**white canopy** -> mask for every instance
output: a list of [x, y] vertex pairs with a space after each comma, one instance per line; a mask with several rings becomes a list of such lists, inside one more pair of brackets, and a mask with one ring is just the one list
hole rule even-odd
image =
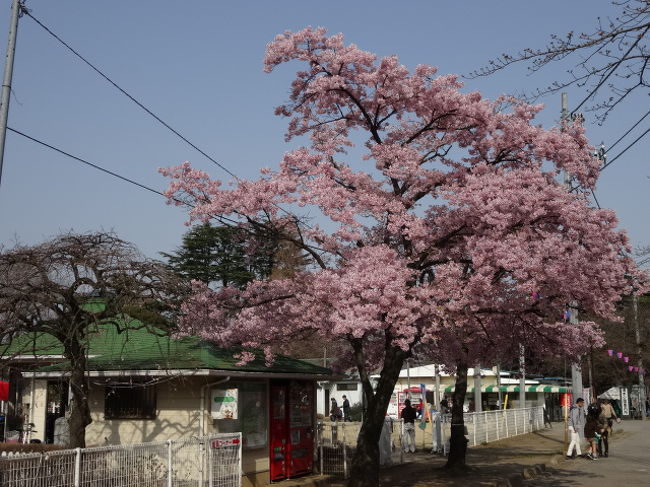
[[599, 399], [603, 399], [620, 400], [620, 388], [616, 387], [612, 387], [606, 391], [598, 396]]

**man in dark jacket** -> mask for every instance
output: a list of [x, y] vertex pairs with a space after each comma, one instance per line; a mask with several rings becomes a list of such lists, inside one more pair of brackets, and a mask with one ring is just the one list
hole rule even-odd
[[345, 394], [341, 397], [343, 398], [342, 408], [344, 421], [352, 421], [350, 417], [350, 403]]
[[414, 424], [417, 414], [416, 410], [412, 407], [409, 398], [404, 401], [405, 406], [402, 410], [400, 416], [403, 421], [404, 425], [403, 424], [404, 432], [403, 439], [404, 451], [408, 453], [409, 451], [413, 453], [415, 452], [415, 428]]

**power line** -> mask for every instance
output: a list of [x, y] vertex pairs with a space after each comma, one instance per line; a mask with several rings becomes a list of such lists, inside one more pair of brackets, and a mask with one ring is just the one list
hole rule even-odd
[[612, 159], [600, 168], [601, 173], [605, 168], [609, 166], [613, 163], [642, 138], [650, 132], [650, 128], [648, 128], [645, 132], [638, 137], [630, 144], [617, 155]]
[[[114, 177], [145, 190], [176, 202], [191, 208], [195, 208], [195, 205], [175, 197], [169, 197], [162, 192], [144, 184], [134, 180], [96, 164], [81, 158], [41, 140], [37, 139], [11, 127], [7, 127], [8, 130], [27, 139], [40, 145], [79, 162]], [[212, 216], [220, 222], [226, 221], [230, 223], [239, 223], [225, 216]]]
[[[629, 149], [650, 132], [650, 127], [648, 129], [627, 146], [627, 147], [620, 152], [613, 158], [599, 169], [599, 172], [602, 172], [606, 168], [612, 164], [619, 158]], [[569, 192], [573, 192], [579, 189], [580, 186], [575, 186], [570, 189]]]
[[594, 190], [590, 190], [593, 198], [599, 210], [602, 209], [600, 204], [597, 198]]
[[[121, 175], [115, 172], [93, 163], [65, 151], [45, 142], [30, 136], [18, 130], [8, 127], [6, 128], [8, 130], [27, 139], [47, 148], [73, 159], [86, 165], [141, 188], [148, 191], [159, 195], [168, 198], [164, 193], [127, 177]], [[190, 205], [180, 200], [175, 200], [186, 204]]]
[[[196, 208], [194, 204], [187, 202], [175, 197], [166, 195], [162, 192], [151, 187], [96, 164], [82, 158], [74, 155], [57, 147], [38, 139], [11, 127], [7, 127], [7, 130], [23, 137], [33, 142], [74, 160], [97, 170], [152, 193], [162, 196], [166, 199], [170, 199], [176, 202], [191, 208]], [[224, 225], [224, 221], [228, 224], [237, 225], [241, 224], [236, 220], [222, 215], [209, 215]], [[324, 249], [314, 246], [313, 249], [323, 251]]]
[[103, 72], [84, 57], [39, 20], [33, 16], [30, 11], [24, 10], [24, 13], [33, 20], [49, 34], [88, 66], [118, 90], [148, 114], [190, 146], [235, 179], [239, 180], [239, 177], [204, 151], [197, 146], [153, 112], [110, 78]]
[[624, 138], [635, 128], [649, 115], [650, 115], [650, 110], [644, 115], [640, 119], [618, 139], [605, 151], [605, 153], [609, 152], [612, 149]]
[[[109, 83], [157, 121], [194, 149], [236, 180], [242, 181], [237, 175], [193, 143], [187, 138], [162, 119], [119, 85], [67, 43], [39, 20], [33, 16], [31, 12], [26, 9], [23, 12], [33, 20], [50, 35]], [[287, 215], [293, 218], [297, 223], [301, 219], [291, 212], [285, 209], [278, 204], [272, 202], [271, 204]], [[308, 228], [312, 227], [306, 222], [300, 222]]]

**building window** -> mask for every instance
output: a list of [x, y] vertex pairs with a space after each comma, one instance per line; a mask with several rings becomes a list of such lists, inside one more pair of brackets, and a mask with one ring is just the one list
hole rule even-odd
[[356, 391], [357, 389], [357, 384], [355, 383], [338, 383], [337, 386], [337, 390], [340, 391]]
[[136, 386], [127, 388], [121, 387], [119, 388], [106, 386], [105, 391], [105, 419], [155, 419], [156, 415], [156, 390], [155, 386]]
[[243, 449], [250, 449], [267, 448], [268, 424], [268, 412], [267, 389], [266, 383], [260, 382], [230, 382], [228, 388], [238, 388], [237, 401], [237, 419], [213, 419], [214, 423], [218, 432], [222, 433], [233, 432], [242, 432]]

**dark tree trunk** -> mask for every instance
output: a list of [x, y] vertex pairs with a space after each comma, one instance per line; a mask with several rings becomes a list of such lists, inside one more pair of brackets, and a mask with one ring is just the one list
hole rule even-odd
[[89, 408], [88, 393], [89, 389], [86, 374], [86, 366], [87, 364], [85, 347], [81, 346], [78, 340], [73, 339], [69, 339], [65, 342], [65, 351], [66, 357], [70, 362], [70, 385], [72, 396], [69, 419], [70, 445], [71, 448], [85, 448], [85, 429], [92, 421]]
[[387, 409], [403, 364], [408, 354], [397, 347], [390, 347], [387, 351], [377, 388], [374, 394], [368, 379], [364, 380], [365, 371], [360, 369], [360, 373], [364, 387], [364, 396], [367, 407], [357, 441], [357, 448], [352, 461], [347, 487], [377, 487], [379, 483], [379, 469], [380, 465], [379, 442], [385, 419]]
[[450, 445], [450, 450], [446, 468], [456, 469], [463, 468], [465, 465], [468, 440], [465, 435], [465, 431], [463, 407], [467, 388], [467, 377], [468, 365], [463, 361], [459, 361], [457, 365], [455, 389], [451, 399], [453, 400]]

